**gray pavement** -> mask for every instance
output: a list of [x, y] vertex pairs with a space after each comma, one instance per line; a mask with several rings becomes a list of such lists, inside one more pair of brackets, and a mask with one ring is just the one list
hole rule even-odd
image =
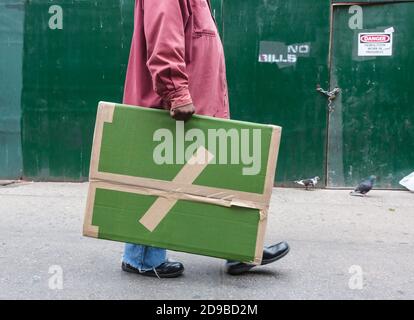
[[[302, 190], [280, 189], [274, 190], [266, 240], [268, 244], [286, 240], [291, 244], [291, 253], [282, 260], [241, 277], [228, 276], [224, 271], [224, 264], [221, 260], [181, 253], [171, 252], [170, 257], [185, 263], [186, 269], [185, 275], [179, 279], [163, 280], [142, 277], [120, 271], [120, 259], [124, 245], [113, 242], [84, 238], [81, 234], [84, 207], [86, 198], [87, 184], [38, 183], [25, 183], [0, 187], [0, 299], [414, 299], [414, 194], [409, 192], [385, 191], [374, 191], [366, 198], [350, 197], [348, 191], [319, 190], [306, 192]], [[63, 288], [59, 290], [60, 284], [58, 278], [63, 271]]]

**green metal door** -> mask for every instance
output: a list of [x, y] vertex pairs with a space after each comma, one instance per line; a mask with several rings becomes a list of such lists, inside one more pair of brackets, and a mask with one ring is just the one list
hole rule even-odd
[[212, 14], [216, 22], [217, 27], [220, 34], [222, 37], [222, 30], [223, 22], [222, 18], [223, 8], [223, 0], [210, 0], [210, 2]]
[[99, 100], [122, 101], [123, 88], [132, 34], [134, 0], [124, 0], [86, 1], [82, 0], [33, 0], [25, 2], [22, 107], [22, 135], [24, 178], [38, 180], [77, 181], [86, 180], [88, 176], [90, 155], [97, 104]]
[[373, 174], [378, 176], [377, 187], [388, 188], [397, 188], [399, 180], [414, 170], [414, 104], [411, 96], [414, 80], [414, 56], [411, 51], [414, 46], [414, 2], [353, 5], [334, 5], [333, 18], [332, 64], [330, 77], [331, 88], [339, 87], [342, 91], [334, 103], [334, 108], [329, 117], [328, 170], [328, 187], [352, 187], [363, 178]]
[[21, 177], [22, 173], [21, 129], [20, 128], [21, 106], [20, 99], [21, 95], [22, 77], [23, 37], [24, 11], [24, 5], [23, 0], [2, 0], [0, 4], [0, 179], [17, 179]]
[[226, 56], [231, 113], [233, 119], [280, 125], [283, 131], [276, 181], [277, 185], [291, 185], [295, 179], [319, 175], [322, 179], [325, 178], [327, 118], [326, 99], [316, 92], [317, 85], [328, 86], [329, 77], [328, 62], [330, 22], [330, 0], [311, 1], [307, 0], [270, 0], [228, 1], [224, 0], [222, 9], [223, 23], [223, 38]]

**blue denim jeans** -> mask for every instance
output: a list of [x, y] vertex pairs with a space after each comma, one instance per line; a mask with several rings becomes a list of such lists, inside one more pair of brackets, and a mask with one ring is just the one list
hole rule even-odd
[[[123, 262], [128, 264], [133, 267], [138, 269], [141, 271], [145, 271], [152, 270], [167, 261], [166, 249], [152, 247], [140, 245], [130, 244], [125, 244], [125, 248], [123, 258]], [[227, 262], [232, 262], [234, 261], [227, 260]]]
[[157, 267], [166, 262], [166, 250], [147, 246], [130, 244], [125, 244], [125, 248], [123, 258], [123, 262], [128, 264], [135, 268], [139, 269], [141, 271], [147, 271]]

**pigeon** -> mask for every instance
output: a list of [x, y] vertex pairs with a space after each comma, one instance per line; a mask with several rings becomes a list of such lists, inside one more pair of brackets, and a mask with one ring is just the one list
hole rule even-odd
[[303, 180], [295, 181], [295, 183], [306, 187], [304, 188], [307, 190], [309, 190], [309, 186], [310, 187], [316, 188], [315, 187], [320, 179], [317, 175], [315, 178], [307, 179]]
[[371, 191], [374, 185], [376, 178], [376, 176], [370, 176], [369, 178], [363, 181], [357, 186], [355, 190], [350, 193], [353, 196], [364, 196], [369, 192]]

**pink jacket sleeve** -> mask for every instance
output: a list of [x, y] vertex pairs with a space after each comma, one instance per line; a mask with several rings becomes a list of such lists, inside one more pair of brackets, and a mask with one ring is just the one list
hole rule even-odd
[[154, 90], [171, 109], [193, 103], [188, 88], [188, 76], [186, 72], [185, 53], [185, 38], [184, 27], [189, 15], [186, 0], [143, 0], [144, 20], [144, 30], [147, 46], [147, 65], [152, 77]]

